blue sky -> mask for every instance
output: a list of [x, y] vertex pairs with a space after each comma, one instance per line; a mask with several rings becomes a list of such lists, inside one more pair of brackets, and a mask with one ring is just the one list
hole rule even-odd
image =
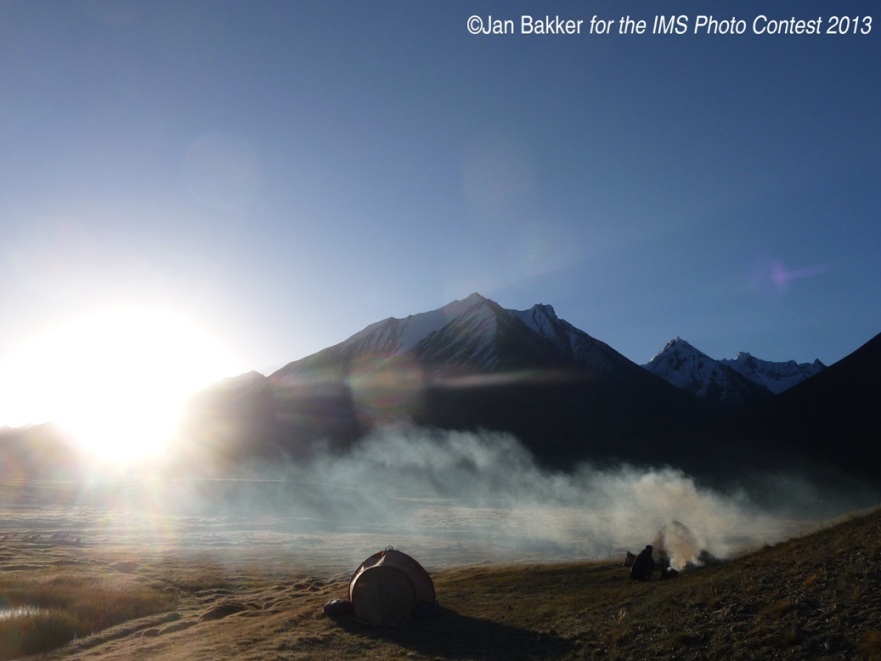
[[[247, 1], [173, 2], [27, 0], [0, 3], [0, 302], [0, 342], [7, 347], [89, 310], [125, 305], [177, 310], [214, 334], [237, 357], [237, 366], [266, 372], [342, 340], [380, 318], [426, 311], [477, 291], [511, 309], [549, 302], [560, 316], [642, 364], [677, 335], [718, 359], [746, 350], [765, 359], [835, 362], [881, 331], [881, 75], [881, 13], [876, 2], [610, 1]], [[652, 18], [657, 14], [780, 17], [873, 16], [878, 18], [869, 35], [735, 36], [470, 35], [467, 18], [538, 16]]]

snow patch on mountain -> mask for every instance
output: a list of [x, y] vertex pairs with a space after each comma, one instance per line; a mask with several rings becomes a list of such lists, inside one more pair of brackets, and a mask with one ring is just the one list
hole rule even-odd
[[545, 368], [584, 368], [606, 372], [639, 370], [640, 368], [610, 347], [558, 317], [550, 305], [539, 304], [522, 311], [505, 309], [475, 292], [463, 300], [456, 300], [436, 310], [417, 314], [401, 319], [391, 317], [368, 326], [341, 343], [283, 367], [273, 376], [276, 380], [294, 376], [308, 369], [321, 369], [327, 374], [345, 377], [355, 365], [360, 372], [377, 370], [388, 364], [399, 368], [402, 361], [414, 361], [436, 377], [473, 372], [485, 372]]
[[527, 310], [509, 312], [539, 335], [552, 343], [562, 355], [575, 364], [581, 367], [606, 371], [618, 367], [627, 369], [633, 366], [633, 363], [606, 344], [598, 340], [564, 320], [559, 318], [551, 305], [538, 304]]
[[812, 363], [798, 363], [792, 360], [783, 362], [777, 362], [761, 360], [745, 352], [739, 352], [734, 359], [722, 359], [720, 362], [755, 383], [762, 385], [773, 393], [778, 394], [819, 373], [826, 367], [821, 361], [816, 360]]
[[762, 386], [754, 383], [729, 367], [703, 353], [681, 338], [672, 339], [644, 368], [675, 386], [700, 397], [731, 404], [740, 404], [755, 401], [770, 393]]
[[[610, 347], [559, 317], [551, 305], [539, 304], [525, 310], [507, 310], [476, 292], [466, 298], [454, 301], [436, 310], [411, 315], [401, 319], [392, 317], [369, 325], [343, 342], [284, 367], [272, 376], [276, 381], [305, 374], [306, 369], [330, 379], [346, 379], [355, 374], [377, 373], [381, 370], [415, 370], [438, 377], [466, 374], [543, 369], [583, 369], [613, 375], [625, 380], [639, 367]], [[822, 369], [822, 364], [770, 363], [741, 352], [733, 361], [718, 361], [701, 352], [680, 337], [667, 344], [644, 368], [673, 385], [700, 397], [732, 404], [750, 403], [786, 389]]]
[[679, 337], [671, 341], [644, 367], [673, 385], [702, 397], [730, 403], [742, 403], [752, 401], [769, 394], [779, 394], [826, 368], [818, 359], [812, 363], [776, 362], [762, 360], [742, 351], [733, 359], [716, 360], [703, 353]]
[[539, 334], [548, 337], [553, 337], [560, 321], [554, 309], [551, 305], [543, 304], [537, 304], [527, 310], [519, 311], [510, 311], [518, 318], [522, 321], [530, 328]]
[[[472, 301], [471, 305], [451, 308], [463, 310], [440, 327], [423, 336], [413, 347], [413, 351], [424, 363], [432, 365], [434, 373], [440, 375], [454, 372], [465, 367], [489, 372], [498, 366], [500, 356], [496, 341], [499, 324], [499, 315], [506, 313], [498, 305], [476, 294], [472, 294], [465, 301]], [[451, 306], [445, 306], [444, 310]]]
[[351, 337], [342, 344], [359, 346], [359, 350], [376, 352], [389, 356], [400, 354], [412, 349], [427, 336], [447, 325], [450, 321], [467, 313], [474, 308], [479, 308], [486, 300], [475, 292], [465, 299], [453, 301], [439, 309], [413, 315], [400, 319], [391, 317], [368, 326]]

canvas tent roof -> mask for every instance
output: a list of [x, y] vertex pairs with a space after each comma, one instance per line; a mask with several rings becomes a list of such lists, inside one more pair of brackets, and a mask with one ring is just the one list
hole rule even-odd
[[407, 554], [389, 547], [370, 556], [356, 569], [349, 583], [349, 597], [358, 620], [367, 624], [379, 626], [395, 626], [408, 622], [414, 611], [421, 606], [434, 606], [436, 602], [434, 586], [430, 576], [418, 562]]

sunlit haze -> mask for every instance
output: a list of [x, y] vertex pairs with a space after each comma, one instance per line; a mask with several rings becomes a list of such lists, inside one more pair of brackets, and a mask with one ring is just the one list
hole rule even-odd
[[14, 425], [55, 421], [70, 439], [100, 462], [127, 463], [159, 455], [175, 432], [183, 405], [192, 394], [240, 368], [216, 339], [181, 316], [165, 310], [120, 307], [74, 318], [27, 339], [8, 353], [2, 366], [0, 388], [0, 418]]

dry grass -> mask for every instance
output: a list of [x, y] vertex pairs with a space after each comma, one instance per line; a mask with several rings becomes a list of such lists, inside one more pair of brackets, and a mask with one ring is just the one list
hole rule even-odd
[[40, 617], [9, 620], [0, 638], [6, 645], [4, 658], [36, 652], [39, 658], [142, 659], [300, 659], [347, 658], [378, 659], [630, 659], [881, 658], [881, 512], [876, 511], [713, 567], [685, 572], [676, 580], [632, 583], [623, 567], [613, 561], [545, 564], [487, 564], [430, 569], [441, 605], [440, 614], [397, 629], [372, 629], [348, 618], [330, 619], [320, 609], [329, 598], [344, 597], [351, 567], [293, 565], [290, 555], [226, 557], [222, 563], [213, 555], [159, 552], [129, 555], [74, 546], [35, 548], [17, 540], [7, 541], [0, 556], [0, 593], [9, 603], [27, 603], [47, 609]]
[[176, 595], [141, 585], [133, 581], [130, 577], [92, 571], [73, 570], [62, 565], [38, 569], [22, 569], [6, 572], [0, 576], [0, 605], [7, 609], [27, 608], [19, 614], [0, 619], [0, 659], [9, 659], [57, 648], [76, 638], [90, 635], [120, 623], [173, 609], [177, 601]]

